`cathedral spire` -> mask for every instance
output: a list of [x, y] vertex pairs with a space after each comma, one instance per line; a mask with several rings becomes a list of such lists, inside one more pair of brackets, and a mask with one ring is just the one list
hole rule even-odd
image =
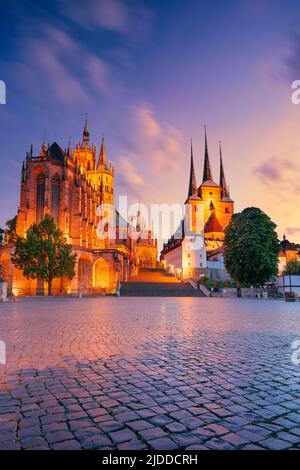
[[40, 153], [41, 158], [42, 157], [46, 156], [47, 149], [46, 140], [46, 129], [44, 129], [44, 133], [43, 142]]
[[85, 125], [84, 123], [83, 138], [83, 142], [89, 142], [89, 136], [90, 134], [88, 128], [87, 114], [86, 112]]
[[104, 136], [102, 136], [101, 146], [100, 149], [98, 161], [97, 168], [99, 169], [100, 166], [106, 164], [107, 160], [106, 152], [104, 144]]
[[72, 153], [71, 140], [69, 136], [69, 138], [67, 152], [68, 157], [72, 158], [70, 157], [72, 157]]
[[26, 178], [26, 173], [24, 160], [22, 166], [21, 178], [21, 182], [25, 182]]
[[136, 231], [139, 232], [143, 230], [144, 228], [144, 222], [143, 217], [141, 211], [141, 204], [139, 199], [139, 206], [137, 214], [136, 225]]
[[226, 181], [224, 169], [223, 164], [222, 151], [221, 146], [221, 142], [219, 142], [220, 161], [220, 180], [219, 184], [221, 188], [222, 192], [222, 197], [229, 197], [229, 192]]
[[204, 164], [203, 179], [203, 183], [208, 180], [213, 180], [210, 164], [208, 150], [207, 140], [206, 125], [205, 126], [205, 149]]
[[197, 196], [197, 187], [195, 174], [194, 167], [193, 155], [192, 138], [191, 140], [191, 147], [190, 166], [190, 177], [189, 181], [188, 198], [189, 199], [190, 197]]

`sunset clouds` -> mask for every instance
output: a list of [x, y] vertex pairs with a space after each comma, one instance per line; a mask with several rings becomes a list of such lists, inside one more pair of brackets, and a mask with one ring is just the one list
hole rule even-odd
[[0, 214], [0, 225], [16, 213], [21, 164], [30, 145], [39, 152], [45, 129], [50, 144], [54, 139], [65, 148], [70, 135], [72, 147], [81, 137], [84, 116], [88, 113], [91, 138], [98, 146], [104, 132], [109, 159], [114, 163], [116, 174], [116, 193], [126, 194], [132, 199], [147, 202], [181, 203], [185, 200], [188, 182], [190, 138], [193, 138], [197, 183], [200, 184], [203, 165], [203, 126], [207, 123], [209, 149], [214, 177], [219, 178], [218, 140], [222, 140], [224, 162], [227, 180], [238, 211], [249, 205], [260, 206], [277, 223], [280, 236], [285, 232], [295, 241], [299, 240], [300, 216], [299, 163], [300, 153], [300, 107], [291, 104], [291, 80], [300, 79], [300, 5], [296, 0], [288, 0], [290, 8], [281, 2], [247, 0], [219, 2], [217, 10], [212, 2], [193, 2], [189, 4], [176, 0], [172, 4], [155, 0], [39, 0], [15, 1], [1, 4], [0, 28], [4, 41], [0, 62], [0, 79], [7, 83], [7, 104], [0, 107], [1, 166], [6, 170], [0, 173], [0, 197], [5, 203]]

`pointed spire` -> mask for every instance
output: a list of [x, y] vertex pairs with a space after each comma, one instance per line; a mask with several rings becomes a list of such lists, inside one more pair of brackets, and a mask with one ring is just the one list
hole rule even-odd
[[210, 164], [208, 150], [207, 140], [206, 125], [205, 126], [205, 149], [204, 164], [203, 179], [203, 183], [208, 180], [213, 180]]
[[139, 201], [139, 208], [137, 214], [136, 226], [136, 230], [139, 232], [143, 230], [144, 228], [143, 218], [141, 212], [141, 208], [140, 199]]
[[219, 142], [220, 161], [220, 180], [219, 184], [221, 188], [222, 192], [222, 197], [229, 197], [229, 190], [227, 186], [224, 169], [223, 164], [222, 151], [221, 146], [221, 142]]
[[69, 138], [67, 152], [67, 156], [72, 157], [72, 153], [71, 142], [70, 136]]
[[189, 181], [188, 198], [195, 196], [197, 196], [197, 187], [195, 173], [194, 168], [193, 153], [192, 138], [191, 141], [191, 147], [190, 166], [190, 176]]
[[41, 158], [42, 157], [46, 156], [47, 151], [46, 138], [46, 129], [44, 129], [44, 133], [43, 142], [40, 153]]
[[89, 134], [88, 125], [87, 114], [86, 112], [85, 125], [84, 123], [83, 138], [83, 142], [89, 142], [89, 138], [90, 132]]
[[139, 206], [137, 214], [136, 226], [136, 230], [139, 231], [140, 231], [140, 227], [141, 229], [140, 224], [140, 199], [139, 202]]
[[22, 168], [21, 177], [21, 181], [24, 182], [25, 182], [26, 178], [25, 166], [25, 162], [23, 160]]
[[98, 161], [97, 168], [99, 169], [101, 165], [105, 165], [107, 161], [106, 150], [105, 151], [104, 140], [104, 135], [102, 135], [102, 139], [101, 144]]

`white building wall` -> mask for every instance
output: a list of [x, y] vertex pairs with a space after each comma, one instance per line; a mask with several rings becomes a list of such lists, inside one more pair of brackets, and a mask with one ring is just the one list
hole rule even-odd
[[281, 256], [277, 259], [279, 260], [278, 267], [278, 271], [279, 275], [281, 275], [285, 269], [286, 267], [286, 258], [285, 256]]
[[173, 249], [164, 255], [165, 267], [165, 269], [178, 277], [181, 277], [182, 261], [182, 245], [179, 245], [179, 246]]
[[190, 268], [206, 268], [207, 263], [206, 258], [206, 249], [202, 235], [196, 235], [194, 236], [186, 236], [182, 243], [182, 254], [183, 262], [182, 267], [187, 269]]
[[203, 238], [202, 236], [197, 235], [193, 236], [186, 236], [180, 245], [164, 255], [165, 269], [180, 278], [198, 277], [199, 271], [207, 267], [206, 254], [206, 249]]

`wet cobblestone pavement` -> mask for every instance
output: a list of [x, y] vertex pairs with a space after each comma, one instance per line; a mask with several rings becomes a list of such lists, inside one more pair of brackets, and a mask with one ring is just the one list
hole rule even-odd
[[300, 367], [291, 362], [291, 343], [300, 337], [300, 305], [278, 301], [264, 301], [236, 299], [178, 298], [104, 298], [100, 299], [26, 299], [8, 304], [0, 304], [0, 339], [6, 343], [7, 363], [0, 366], [0, 449], [270, 449], [300, 449]]

